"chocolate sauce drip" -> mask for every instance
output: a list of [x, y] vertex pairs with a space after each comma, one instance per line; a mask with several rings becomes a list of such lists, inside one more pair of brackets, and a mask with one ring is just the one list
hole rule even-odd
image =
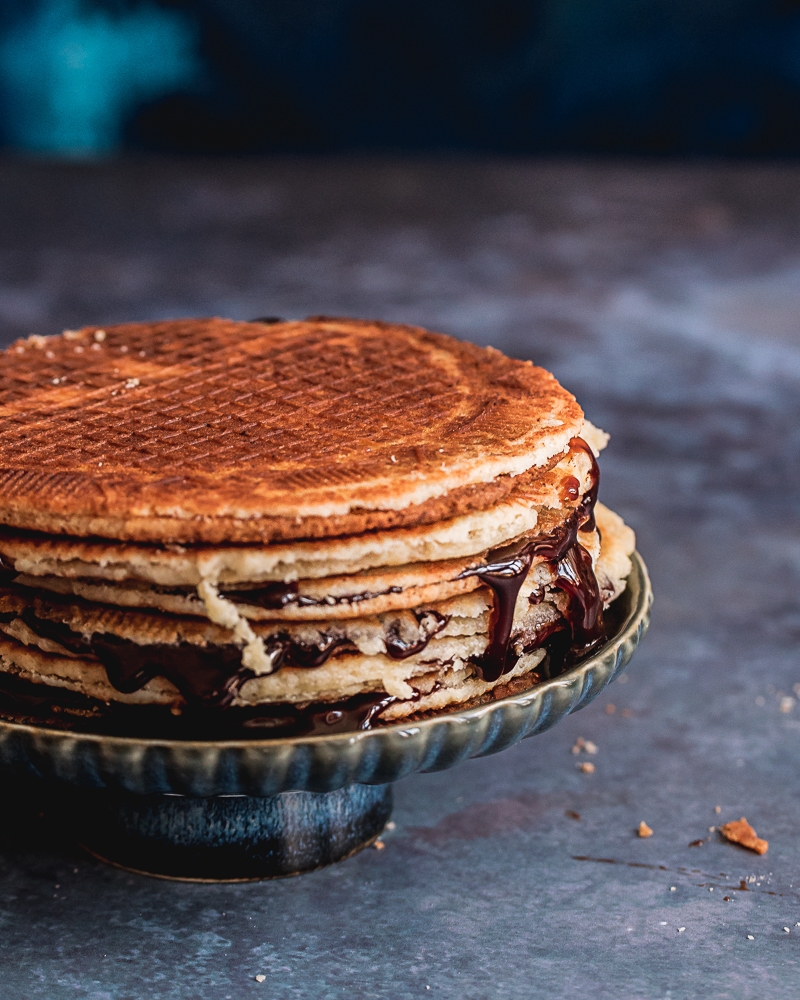
[[569, 443], [570, 448], [582, 451], [589, 457], [591, 463], [589, 474], [589, 487], [584, 495], [579, 508], [581, 515], [586, 515], [582, 520], [580, 530], [584, 532], [595, 531], [596, 525], [594, 510], [597, 501], [600, 481], [600, 472], [599, 467], [591, 447], [581, 437], [573, 437]]
[[557, 587], [569, 595], [570, 601], [565, 615], [571, 627], [574, 642], [585, 647], [595, 644], [602, 634], [602, 616], [603, 600], [593, 568], [590, 553], [581, 545], [576, 542], [559, 562], [557, 568]]
[[[512, 669], [519, 658], [510, 646], [516, 600], [534, 558], [542, 558], [553, 564], [557, 587], [567, 593], [569, 602], [565, 617], [572, 633], [574, 643], [587, 650], [597, 643], [603, 634], [602, 613], [603, 602], [593, 569], [590, 554], [577, 540], [578, 532], [593, 531], [596, 526], [594, 512], [599, 486], [599, 470], [593, 451], [583, 439], [576, 437], [570, 440], [570, 447], [585, 452], [590, 458], [589, 487], [572, 515], [547, 538], [526, 540], [493, 551], [488, 554], [486, 566], [468, 570], [463, 575], [475, 575], [493, 591], [493, 603], [489, 627], [489, 643], [486, 651], [474, 661], [484, 681], [494, 681]], [[530, 651], [542, 644], [553, 633], [545, 629], [542, 639], [525, 651]], [[529, 599], [531, 604], [540, 603], [542, 596], [536, 591]]]
[[543, 558], [549, 562], [559, 563], [575, 544], [580, 520], [576, 511], [548, 537], [533, 540], [523, 539], [511, 545], [489, 552], [487, 565], [466, 571], [462, 575], [475, 575], [493, 591], [493, 604], [489, 626], [489, 644], [486, 651], [474, 661], [485, 681], [494, 681], [513, 668], [518, 658], [509, 647], [517, 596], [535, 557]]
[[279, 610], [295, 600], [298, 588], [296, 583], [275, 582], [254, 590], [233, 590], [224, 592], [225, 598], [237, 600], [241, 602], [273, 610]]
[[241, 651], [235, 647], [202, 647], [187, 643], [176, 645], [157, 644], [141, 646], [108, 634], [94, 634], [91, 641], [92, 651], [105, 667], [110, 683], [121, 693], [134, 693], [155, 677], [161, 677], [171, 681], [186, 700], [224, 709], [233, 701], [242, 685], [256, 674], [241, 665]]
[[222, 709], [230, 704], [245, 681], [254, 676], [253, 672], [241, 666], [241, 650], [234, 646], [198, 646], [190, 643], [141, 645], [107, 633], [95, 633], [87, 637], [70, 629], [65, 623], [37, 617], [29, 607], [22, 612], [22, 619], [37, 635], [55, 641], [76, 654], [92, 654], [102, 663], [112, 686], [122, 693], [134, 693], [155, 677], [162, 677], [170, 681], [188, 702]]
[[[59, 643], [71, 652], [81, 655], [92, 654], [104, 665], [110, 684], [123, 693], [134, 693], [158, 675], [172, 682], [190, 705], [227, 708], [234, 699], [244, 683], [256, 675], [242, 666], [240, 649], [232, 645], [199, 646], [188, 643], [143, 645], [105, 633], [95, 633], [88, 637], [74, 631], [65, 623], [36, 616], [32, 608], [25, 608], [20, 617], [36, 635]], [[273, 658], [274, 670], [283, 666], [309, 669], [322, 666], [334, 652], [345, 647], [355, 651], [355, 646], [345, 637], [323, 636], [318, 644], [302, 644], [284, 634], [272, 637], [267, 643], [267, 651]], [[419, 617], [433, 616], [436, 620], [436, 628], [416, 643], [405, 643], [398, 634], [387, 639], [387, 654], [394, 659], [403, 659], [425, 648], [431, 638], [443, 628], [449, 619], [433, 611], [427, 611]], [[10, 622], [18, 617], [15, 612], [0, 615], [0, 621]]]
[[283, 650], [283, 655], [275, 665], [275, 669], [282, 665], [304, 668], [315, 668], [323, 665], [336, 649], [346, 646], [353, 648], [351, 643], [345, 638], [336, 638], [326, 635], [321, 641], [321, 645], [301, 644], [286, 637], [277, 639]]
[[108, 703], [74, 692], [25, 681], [11, 675], [0, 673], [0, 718], [16, 722], [37, 724], [76, 731], [140, 737], [184, 739], [249, 739], [282, 738], [366, 730], [379, 724], [381, 713], [396, 699], [383, 693], [357, 696], [337, 703], [317, 703], [300, 707], [288, 703], [265, 706], [232, 707], [223, 712], [204, 705], [189, 706], [176, 716], [169, 706]]
[[323, 609], [330, 606], [346, 604], [354, 605], [387, 594], [402, 593], [402, 587], [393, 586], [379, 592], [365, 592], [332, 597], [316, 598], [298, 594], [297, 583], [285, 584], [277, 582], [262, 588], [247, 590], [234, 590], [224, 591], [224, 596], [236, 602], [276, 610], [291, 604], [297, 607], [319, 607]]
[[447, 624], [450, 618], [432, 610], [427, 610], [416, 615], [419, 626], [427, 616], [435, 619], [436, 623], [435, 629], [415, 642], [408, 642], [401, 638], [397, 630], [392, 631], [385, 641], [387, 654], [393, 659], [402, 660], [423, 651], [432, 638], [440, 632]]
[[534, 552], [533, 544], [528, 544], [519, 551], [503, 559], [499, 552], [489, 554], [489, 564], [477, 574], [480, 580], [492, 589], [493, 601], [489, 627], [489, 643], [485, 652], [474, 661], [485, 681], [494, 681], [514, 665], [508, 663], [510, 650], [509, 644], [517, 596], [530, 568]]

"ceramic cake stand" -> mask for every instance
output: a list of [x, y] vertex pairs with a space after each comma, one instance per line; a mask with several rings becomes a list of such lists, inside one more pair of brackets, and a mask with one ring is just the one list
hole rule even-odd
[[0, 722], [0, 766], [17, 777], [34, 775], [49, 782], [56, 806], [75, 838], [94, 855], [122, 867], [162, 877], [196, 880], [247, 880], [306, 872], [342, 859], [373, 842], [383, 830], [392, 810], [392, 782], [413, 773], [446, 769], [468, 758], [496, 753], [554, 725], [566, 715], [586, 705], [626, 666], [648, 625], [652, 594], [645, 565], [636, 553], [626, 591], [612, 606], [615, 624], [605, 644], [578, 665], [524, 693], [461, 712], [354, 733], [267, 740], [188, 741], [116, 737]]

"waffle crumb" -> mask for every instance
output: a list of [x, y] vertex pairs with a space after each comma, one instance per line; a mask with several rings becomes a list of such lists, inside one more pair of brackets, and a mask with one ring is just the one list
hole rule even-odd
[[386, 845], [382, 840], [376, 840], [372, 846], [377, 850], [383, 850]]
[[578, 769], [582, 772], [587, 774], [591, 774], [595, 772], [595, 765], [590, 762], [583, 762], [578, 765]]
[[265, 982], [267, 976], [263, 974], [259, 974], [254, 977], [256, 982], [261, 983]]
[[640, 838], [647, 838], [653, 835], [653, 830], [648, 826], [646, 822], [642, 820], [638, 827], [637, 833]]
[[719, 828], [724, 838], [731, 842], [736, 843], [761, 855], [766, 853], [768, 849], [768, 841], [758, 837], [755, 831], [743, 816], [738, 820], [727, 823]]

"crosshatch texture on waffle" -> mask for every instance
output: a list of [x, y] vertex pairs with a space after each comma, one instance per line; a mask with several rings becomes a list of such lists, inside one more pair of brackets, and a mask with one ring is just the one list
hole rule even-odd
[[16, 527], [138, 540], [181, 541], [238, 541], [342, 534], [440, 519], [443, 497], [451, 498], [446, 516], [489, 505], [503, 492], [503, 479], [546, 464], [580, 431], [584, 416], [575, 400], [542, 368], [417, 328], [365, 321], [321, 319], [268, 325], [208, 319], [84, 329], [53, 338], [34, 337], [13, 345], [0, 362], [0, 521]]

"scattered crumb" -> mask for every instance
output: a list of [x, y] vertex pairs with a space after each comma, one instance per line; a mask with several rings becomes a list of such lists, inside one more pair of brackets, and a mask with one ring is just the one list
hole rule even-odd
[[138, 387], [140, 383], [139, 379], [134, 377], [135, 378], [128, 378], [124, 386], [128, 389], [130, 389]]
[[686, 928], [684, 927], [678, 927], [677, 930], [678, 933], [682, 933], [684, 932]]
[[582, 762], [581, 764], [577, 765], [578, 769], [584, 773], [591, 774], [595, 772], [595, 765], [590, 762]]
[[759, 838], [744, 816], [738, 820], [730, 822], [720, 827], [720, 832], [727, 840], [752, 850], [759, 854], [765, 854], [768, 849], [768, 841]]
[[708, 829], [709, 833], [711, 833], [715, 832], [716, 828], [716, 827], [712, 825]]
[[662, 926], [666, 926], [667, 925], [667, 921], [660, 921], [660, 925]]
[[714, 891], [714, 887], [712, 886], [710, 887], [709, 888], [709, 892], [713, 892]]
[[605, 713], [609, 715], [613, 715], [616, 711], [616, 705], [610, 703], [605, 706]]
[[754, 936], [750, 934], [747, 935], [747, 940], [754, 940]]
[[642, 820], [638, 827], [638, 836], [641, 838], [647, 838], [653, 835], [653, 830]]
[[564, 812], [566, 816], [574, 820], [579, 821], [581, 820], [581, 816], [579, 812], [569, 809]]
[[377, 850], [383, 850], [386, 846], [384, 842], [380, 840], [376, 840], [373, 844], [373, 847]]
[[721, 806], [717, 805], [714, 809], [714, 812], [718, 814], [721, 813]]
[[701, 838], [693, 841], [688, 844], [689, 847], [695, 847], [704, 846], [705, 840]]
[[790, 934], [790, 929], [788, 926], [784, 926], [783, 929], [784, 932], [788, 934], [789, 932]]
[[621, 711], [621, 713], [622, 717], [627, 718], [628, 718], [632, 717], [633, 713], [631, 709], [627, 708], [626, 708]]
[[389, 821], [386, 825], [386, 830], [391, 832], [395, 830], [396, 828], [396, 822], [394, 821]]
[[255, 976], [255, 981], [259, 983], [263, 983], [266, 979], [266, 975], [262, 974], [260, 974]]
[[676, 891], [676, 887], [671, 885], [670, 890], [672, 892]]
[[795, 703], [795, 699], [790, 696], [785, 696], [781, 698], [779, 705], [780, 711], [783, 713], [788, 713], [792, 712]]
[[723, 896], [723, 901], [731, 901], [731, 897], [727, 896]]
[[584, 744], [584, 748], [585, 752], [591, 755], [597, 754], [598, 750], [597, 746], [591, 740], [586, 740]]
[[598, 748], [591, 740], [587, 740], [582, 737], [579, 737], [573, 746], [571, 752], [576, 755], [583, 751], [584, 752], [593, 755], [598, 752]]

